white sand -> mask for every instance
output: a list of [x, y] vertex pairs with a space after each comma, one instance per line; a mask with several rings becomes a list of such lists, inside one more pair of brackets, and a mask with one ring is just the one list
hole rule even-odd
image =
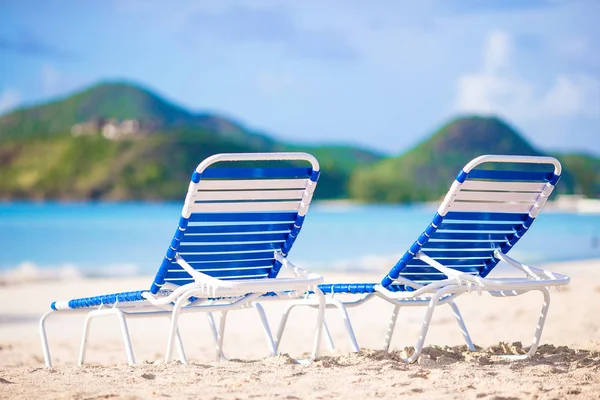
[[[233, 361], [214, 362], [214, 347], [205, 314], [186, 314], [181, 317], [181, 331], [191, 365], [186, 366], [176, 362], [166, 365], [162, 363], [168, 327], [167, 318], [132, 320], [129, 325], [138, 366], [127, 366], [117, 322], [111, 317], [94, 320], [88, 351], [89, 366], [75, 367], [84, 315], [57, 316], [47, 324], [55, 369], [44, 369], [37, 322], [51, 301], [124, 290], [145, 289], [152, 278], [143, 278], [34, 282], [0, 287], [0, 398], [144, 398], [161, 397], [188, 398], [364, 398], [412, 396], [420, 398], [480, 398], [493, 399], [522, 398], [600, 398], [600, 260], [553, 264], [547, 268], [572, 276], [572, 284], [552, 295], [552, 302], [538, 355], [527, 361], [504, 361], [493, 353], [521, 350], [520, 344], [499, 347], [499, 342], [530, 344], [541, 305], [541, 295], [535, 292], [514, 298], [494, 298], [488, 295], [469, 294], [460, 296], [457, 301], [475, 344], [483, 348], [474, 354], [466, 351], [449, 307], [436, 310], [426, 343], [427, 347], [417, 364], [407, 365], [398, 360], [398, 351], [415, 343], [423, 308], [401, 310], [390, 354], [380, 351], [392, 306], [378, 298], [350, 312], [362, 352], [353, 355], [336, 310], [328, 310], [327, 319], [337, 347], [332, 355], [323, 344], [321, 358], [309, 365], [294, 364], [288, 355], [299, 357], [311, 350], [315, 310], [298, 309], [292, 314], [280, 351], [285, 355], [265, 358], [267, 348], [255, 311], [251, 309], [231, 312], [228, 317], [224, 351]], [[284, 303], [266, 303], [272, 330], [276, 329]], [[378, 275], [349, 277], [338, 274], [326, 274], [329, 281], [377, 281]]]

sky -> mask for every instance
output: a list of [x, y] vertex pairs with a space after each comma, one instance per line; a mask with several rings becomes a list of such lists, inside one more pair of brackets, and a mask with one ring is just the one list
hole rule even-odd
[[472, 114], [501, 116], [541, 150], [600, 152], [600, 0], [463, 0], [379, 1], [332, 0], [272, 1], [261, 0], [149, 1], [0, 0], [0, 113], [61, 97], [102, 81], [130, 81], [146, 86], [175, 103], [194, 111], [220, 113], [252, 129], [292, 142], [330, 143], [339, 142], [363, 146], [391, 154], [403, 153], [453, 118]]

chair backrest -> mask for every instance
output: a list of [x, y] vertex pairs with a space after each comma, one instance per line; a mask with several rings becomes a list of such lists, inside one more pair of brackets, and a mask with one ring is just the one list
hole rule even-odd
[[414, 256], [420, 251], [445, 266], [467, 273], [484, 277], [500, 262], [494, 255], [494, 251], [509, 252], [530, 227], [560, 178], [561, 168], [559, 161], [551, 157], [484, 155], [469, 162], [459, 173], [429, 226], [380, 283], [387, 288], [399, 276], [421, 284], [448, 278], [444, 274]]
[[[307, 153], [236, 153], [214, 155], [201, 162], [193, 173], [177, 230], [151, 288], [152, 293], [157, 293], [164, 284], [181, 285], [194, 281], [175, 261], [176, 253], [198, 271], [222, 279], [255, 279], [276, 277], [282, 265], [275, 257], [275, 252], [280, 251], [284, 256], [288, 254], [301, 229], [313, 195], [320, 172], [317, 160]], [[302, 168], [291, 162], [301, 162]]]

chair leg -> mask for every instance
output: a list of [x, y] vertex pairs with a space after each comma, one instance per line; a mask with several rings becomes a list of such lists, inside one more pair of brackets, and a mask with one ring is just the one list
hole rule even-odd
[[319, 302], [318, 312], [317, 319], [317, 324], [315, 330], [314, 346], [313, 347], [312, 358], [313, 360], [317, 358], [319, 354], [320, 347], [322, 335], [324, 321], [324, 317], [326, 305], [326, 301], [325, 296], [321, 290], [317, 286], [314, 289], [315, 294], [318, 296]]
[[218, 334], [214, 317], [212, 312], [207, 312], [207, 317], [215, 343], [218, 341]]
[[422, 351], [425, 340], [428, 330], [435, 308], [437, 305], [440, 298], [455, 288], [448, 286], [439, 290], [433, 295], [428, 304], [427, 309], [424, 316], [419, 337], [415, 345], [415, 351], [411, 356], [407, 358], [403, 358], [403, 361], [410, 363], [416, 361]]
[[334, 343], [329, 330], [326, 320], [324, 320], [323, 323], [323, 327], [327, 343], [329, 349], [332, 354], [335, 350], [335, 348]]
[[41, 318], [39, 324], [39, 328], [41, 339], [42, 348], [44, 357], [45, 365], [46, 368], [52, 368], [52, 364], [50, 352], [46, 333], [45, 324], [46, 319], [52, 314], [54, 313], [54, 309], [44, 314]]
[[542, 333], [545, 323], [549, 309], [550, 303], [550, 293], [548, 288], [545, 287], [539, 290], [543, 293], [543, 303], [542, 307], [534, 335], [532, 345], [527, 355], [528, 357], [534, 355], [540, 343]]
[[119, 321], [122, 337], [124, 344], [127, 359], [129, 365], [134, 365], [135, 361], [129, 333], [125, 315], [122, 311], [117, 308], [111, 308], [107, 309], [100, 309], [89, 312], [85, 319], [78, 362], [78, 366], [84, 365], [89, 332], [92, 318], [100, 316], [116, 315]]
[[519, 360], [528, 358], [534, 355], [540, 343], [542, 333], [543, 329], [549, 309], [550, 303], [550, 293], [548, 288], [544, 287], [545, 288], [536, 289], [543, 293], [543, 302], [542, 306], [534, 334], [533, 340], [530, 349], [526, 354], [520, 355], [505, 355], [501, 357], [503, 358], [513, 360]]
[[278, 350], [281, 340], [289, 315], [292, 309], [299, 305], [301, 305], [297, 303], [293, 303], [289, 305], [288, 305], [282, 315], [281, 318], [276, 335], [275, 340], [274, 339], [276, 354]]
[[346, 308], [344, 304], [340, 301], [331, 297], [329, 300], [330, 304], [332, 304], [337, 307], [341, 314], [345, 327], [347, 333], [351, 344], [352, 352], [359, 352], [360, 350], [349, 316]]
[[223, 353], [223, 346], [225, 326], [227, 311], [222, 311], [220, 316], [218, 336], [217, 344], [216, 349], [216, 356], [217, 360], [226, 360], [226, 359]]
[[276, 348], [268, 322], [263, 306], [259, 303], [253, 303], [252, 305], [257, 311], [259, 315], [265, 336], [267, 341], [267, 345], [271, 356], [273, 356], [277, 354]]
[[[213, 333], [213, 338], [215, 342], [215, 346], [219, 347], [219, 343], [220, 337], [219, 330], [217, 327], [214, 316], [212, 312], [208, 312], [207, 315], [211, 329], [212, 335]], [[221, 356], [217, 355], [217, 359], [226, 360], [226, 358], [224, 355], [222, 351], [220, 355]]]
[[467, 346], [470, 351], [474, 351], [476, 350], [469, 333], [467, 329], [466, 325], [457, 305], [452, 299], [448, 304], [452, 308], [453, 314], [458, 324], [462, 334]]
[[187, 366], [188, 362], [184, 349], [179, 329], [178, 328], [176, 335], [176, 341], [179, 357], [181, 362]]
[[187, 301], [187, 298], [182, 296], [176, 302], [173, 308], [171, 315], [171, 322], [169, 332], [166, 352], [165, 357], [165, 363], [171, 362], [173, 355], [173, 350], [176, 335], [178, 332], [178, 319], [180, 314], [180, 310]]
[[389, 349], [395, 328], [396, 323], [399, 312], [401, 307], [400, 305], [396, 305], [393, 310], [386, 334], [385, 341], [383, 349], [385, 351], [389, 351]]
[[122, 311], [115, 309], [115, 312], [119, 320], [121, 328], [122, 335], [125, 346], [126, 353], [128, 360], [129, 365], [134, 365], [135, 361], [129, 333], [125, 315], [124, 315]]
[[84, 322], [84, 326], [82, 336], [78, 361], [78, 366], [82, 366], [85, 361], [86, 350], [88, 341], [90, 325], [93, 317], [91, 313], [88, 313]]

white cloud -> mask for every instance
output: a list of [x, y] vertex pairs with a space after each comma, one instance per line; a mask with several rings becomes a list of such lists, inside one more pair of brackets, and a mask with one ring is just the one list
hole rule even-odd
[[521, 76], [512, 57], [513, 45], [509, 34], [503, 31], [493, 31], [489, 35], [483, 51], [482, 67], [479, 72], [460, 76], [457, 81], [458, 89], [455, 106], [458, 111], [471, 113], [496, 114], [522, 121], [529, 121], [539, 118], [550, 118], [591, 116], [600, 116], [600, 80], [595, 77], [583, 74], [561, 74], [556, 76], [553, 83], [546, 87], [538, 87]]
[[554, 85], [541, 100], [540, 111], [544, 114], [564, 117], [575, 116], [600, 116], [600, 81], [592, 77], [585, 75], [558, 75]]
[[0, 95], [0, 113], [3, 113], [12, 109], [16, 107], [20, 103], [21, 97], [20, 93], [13, 89], [5, 89]]

